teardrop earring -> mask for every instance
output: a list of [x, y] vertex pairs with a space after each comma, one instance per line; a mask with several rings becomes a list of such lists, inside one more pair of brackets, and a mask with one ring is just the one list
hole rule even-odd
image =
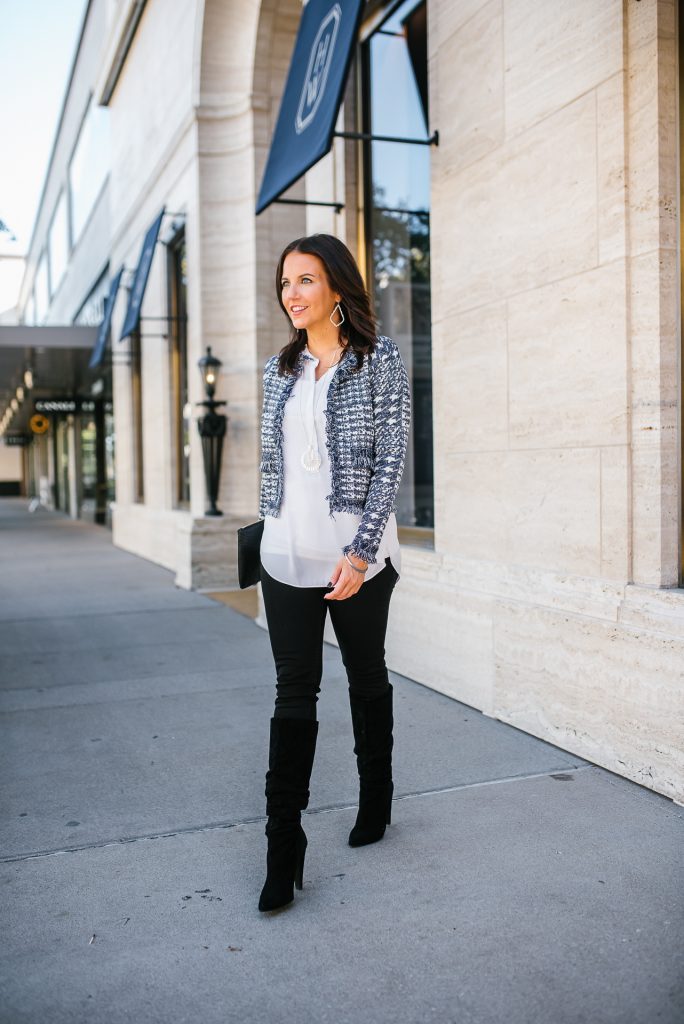
[[[345, 317], [340, 305], [338, 301], [331, 314], [329, 318], [334, 327], [338, 327], [342, 325], [345, 321]], [[335, 314], [337, 310], [342, 319], [337, 323], [332, 319]]]

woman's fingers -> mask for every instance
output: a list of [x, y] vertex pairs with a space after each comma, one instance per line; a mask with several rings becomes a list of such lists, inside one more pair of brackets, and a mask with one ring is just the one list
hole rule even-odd
[[336, 564], [334, 569], [331, 574], [330, 581], [334, 586], [334, 590], [323, 596], [328, 599], [339, 599], [346, 577], [344, 572], [345, 568], [345, 560], [342, 556]]
[[347, 570], [342, 566], [338, 580], [333, 590], [328, 594], [324, 595], [324, 599], [335, 600], [344, 600], [351, 596], [359, 590], [364, 580], [357, 580], [351, 569]]

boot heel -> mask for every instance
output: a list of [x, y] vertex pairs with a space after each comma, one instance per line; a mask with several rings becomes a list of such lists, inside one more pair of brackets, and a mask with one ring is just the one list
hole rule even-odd
[[297, 850], [297, 860], [294, 883], [297, 890], [301, 891], [303, 888], [303, 875], [305, 855], [307, 844], [307, 839], [302, 831], [302, 838], [299, 840]]
[[391, 824], [391, 818], [392, 802], [390, 798], [387, 807], [386, 822], [388, 825]]

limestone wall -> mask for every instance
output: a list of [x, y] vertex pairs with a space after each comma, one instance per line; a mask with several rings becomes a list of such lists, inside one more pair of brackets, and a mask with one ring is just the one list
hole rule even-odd
[[677, 590], [679, 473], [677, 450], [676, 99], [674, 3], [651, 0], [579, 0], [575, 4], [433, 0], [429, 10], [432, 127], [440, 130], [440, 147], [433, 151], [432, 281], [436, 523], [434, 555], [406, 551], [404, 578], [397, 588], [388, 645], [390, 667], [681, 801], [684, 797], [684, 591]]

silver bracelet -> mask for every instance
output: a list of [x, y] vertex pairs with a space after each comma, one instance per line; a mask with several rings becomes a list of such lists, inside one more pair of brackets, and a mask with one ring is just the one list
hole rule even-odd
[[363, 574], [367, 571], [368, 565], [363, 569], [359, 568], [353, 564], [350, 559], [347, 552], [343, 552], [345, 557], [348, 562], [355, 571]]

